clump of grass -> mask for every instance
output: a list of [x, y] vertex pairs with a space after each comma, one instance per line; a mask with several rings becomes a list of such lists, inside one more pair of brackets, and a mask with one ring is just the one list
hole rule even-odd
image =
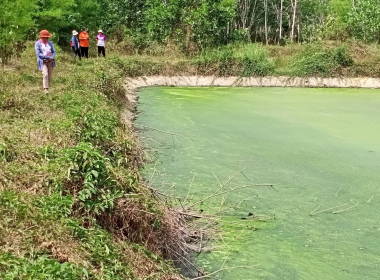
[[274, 65], [269, 58], [265, 49], [257, 44], [239, 44], [237, 45], [228, 45], [217, 49], [205, 50], [196, 61], [199, 71], [203, 74], [214, 74], [220, 76], [229, 76], [233, 75], [238, 76], [263, 76], [271, 74], [274, 69]]
[[323, 48], [320, 44], [308, 46], [306, 49], [296, 56], [296, 58], [292, 65], [294, 70], [293, 74], [297, 76], [334, 76], [339, 74], [341, 69], [353, 65], [353, 60], [348, 51], [348, 49], [346, 46], [342, 46], [333, 48]]

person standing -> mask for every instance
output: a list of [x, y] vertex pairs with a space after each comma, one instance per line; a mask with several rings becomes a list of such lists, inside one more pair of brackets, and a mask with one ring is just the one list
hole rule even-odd
[[106, 37], [105, 35], [104, 35], [102, 30], [98, 30], [98, 35], [96, 36], [98, 51], [98, 56], [99, 58], [102, 53], [103, 57], [105, 57]]
[[78, 55], [80, 61], [81, 59], [81, 55], [79, 41], [76, 35], [78, 35], [78, 32], [75, 30], [72, 31], [72, 36], [71, 41], [72, 47], [71, 47], [73, 51], [74, 55], [74, 60]]
[[87, 28], [83, 28], [82, 32], [79, 33], [79, 41], [81, 53], [81, 56], [84, 57], [88, 58], [89, 40], [89, 35], [87, 31]]
[[56, 65], [55, 60], [56, 52], [52, 42], [48, 40], [52, 36], [47, 29], [40, 31], [40, 39], [35, 42], [35, 49], [37, 57], [38, 69], [42, 71], [43, 77], [43, 89], [46, 94], [49, 90], [51, 80], [53, 71], [53, 67]]

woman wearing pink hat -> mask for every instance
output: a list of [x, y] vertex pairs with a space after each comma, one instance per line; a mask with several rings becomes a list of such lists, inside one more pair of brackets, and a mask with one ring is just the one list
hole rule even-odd
[[49, 91], [50, 82], [52, 77], [53, 67], [55, 67], [55, 58], [56, 52], [52, 42], [48, 40], [52, 36], [47, 29], [40, 32], [40, 40], [36, 41], [35, 46], [36, 56], [37, 54], [38, 70], [42, 71], [43, 77], [43, 88], [46, 93]]

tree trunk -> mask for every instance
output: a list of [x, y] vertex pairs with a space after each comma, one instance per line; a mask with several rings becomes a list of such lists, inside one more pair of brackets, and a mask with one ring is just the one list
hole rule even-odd
[[279, 28], [279, 39], [278, 43], [280, 44], [280, 43], [282, 39], [282, 27], [283, 11], [283, 1], [285, 0], [281, 0], [280, 9]]
[[265, 20], [265, 37], [266, 45], [268, 45], [268, 26], [267, 22], [268, 18], [267, 20], [268, 8], [268, 0], [264, 0], [264, 4]]
[[297, 0], [294, 0], [294, 3], [292, 0], [293, 12], [292, 24], [291, 33], [291, 42], [294, 42], [294, 34], [295, 26], [296, 16], [297, 4]]

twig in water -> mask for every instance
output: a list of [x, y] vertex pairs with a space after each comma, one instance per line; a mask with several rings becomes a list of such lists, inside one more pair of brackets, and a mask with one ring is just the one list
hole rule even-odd
[[374, 196], [373, 194], [367, 201], [367, 203], [371, 203], [370, 202]]
[[195, 141], [193, 140], [192, 139], [182, 135], [170, 132], [160, 130], [149, 126], [143, 125], [139, 125], [139, 126], [154, 130], [162, 133], [167, 134], [174, 136], [178, 136], [189, 140], [193, 142]]
[[244, 170], [246, 169], [244, 168], [243, 168], [239, 170], [234, 172], [233, 174], [229, 176], [223, 184], [223, 185], [227, 185], [236, 175], [240, 173]]
[[188, 196], [189, 196], [192, 185], [195, 177], [195, 173], [194, 172], [193, 177], [190, 184], [187, 195], [186, 194], [185, 200], [187, 200]]
[[312, 214], [322, 206], [319, 206], [311, 212], [310, 213], [309, 215], [312, 216], [310, 215], [314, 215]]
[[150, 177], [149, 176], [149, 180], [153, 180], [152, 179], [154, 176], [156, 172], [156, 167], [158, 160], [156, 160], [153, 168], [153, 171]]
[[236, 190], [252, 187], [263, 186], [273, 186], [270, 184], [253, 184], [251, 185], [245, 185], [240, 187], [232, 188], [226, 191], [220, 192], [215, 192], [204, 199], [200, 200], [197, 202], [189, 206], [189, 208], [191, 208], [213, 197], [220, 195], [224, 195], [224, 194], [232, 192]]
[[234, 205], [234, 209], [238, 209], [240, 205], [241, 204], [246, 201], [248, 200], [252, 200], [249, 198], [245, 198], [239, 202], [235, 207]]
[[194, 280], [208, 278], [213, 275], [222, 271], [228, 270], [239, 269], [237, 268], [242, 268], [257, 269], [257, 266], [261, 265], [259, 263], [258, 265], [252, 266], [239, 266], [224, 268], [222, 268], [206, 275], [200, 276], [201, 277], [191, 278]]
[[165, 194], [166, 193], [175, 187], [175, 183], [173, 183], [171, 187], [166, 190], [162, 193], [160, 194]]
[[221, 268], [224, 268], [224, 266], [227, 260], [231, 253], [231, 251], [226, 257], [224, 260], [223, 264], [222, 264]]
[[280, 192], [276, 189], [275, 189], [273, 185], [268, 185], [269, 189], [272, 189], [276, 191], [276, 192]]
[[338, 196], [339, 191], [343, 188], [340, 188], [335, 194], [335, 196]]
[[350, 200], [349, 202], [342, 205], [337, 206], [326, 209], [316, 212], [310, 213], [310, 216], [320, 213], [324, 212], [340, 207], [342, 207], [350, 203]]
[[351, 209], [355, 207], [360, 203], [358, 201], [356, 204], [348, 208], [343, 209], [331, 212], [334, 214], [337, 214]]
[[249, 181], [252, 181], [241, 171], [240, 173]]

